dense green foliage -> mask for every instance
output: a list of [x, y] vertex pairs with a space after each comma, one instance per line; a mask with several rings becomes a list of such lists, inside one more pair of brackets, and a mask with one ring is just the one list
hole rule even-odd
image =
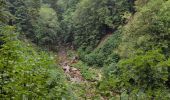
[[6, 0], [6, 5], [8, 9], [8, 11], [12, 14], [14, 18], [9, 20], [9, 25], [15, 25], [20, 32], [25, 32], [23, 33], [30, 37], [33, 38], [34, 36], [34, 26], [36, 23], [37, 18], [39, 15], [38, 16], [38, 11], [40, 7], [40, 0]]
[[[37, 99], [46, 98], [52, 99], [56, 98], [56, 99], [69, 97], [67, 90], [67, 86], [66, 81], [63, 74], [62, 75], [62, 70], [58, 68], [57, 67], [54, 62], [53, 57], [43, 52], [38, 53], [30, 46], [25, 43], [23, 43], [17, 39], [17, 35], [11, 26], [4, 26], [6, 27], [1, 27], [0, 32], [3, 36], [1, 36], [0, 40], [6, 42], [1, 46], [0, 53], [0, 76], [1, 81], [0, 90], [1, 94], [0, 96], [3, 100], [3, 98], [10, 99], [26, 99], [26, 98], [30, 99], [37, 98]], [[57, 71], [61, 71], [59, 72], [57, 74]]]
[[[170, 8], [170, 0], [0, 0], [0, 98], [5, 99], [43, 99], [54, 100], [69, 99], [93, 98], [96, 93], [96, 99], [115, 99], [123, 97], [129, 99], [137, 99], [141, 100], [145, 99], [166, 100], [170, 99], [169, 93], [170, 89]], [[42, 50], [58, 51], [64, 46], [78, 53], [77, 63], [70, 65], [80, 70], [82, 77], [90, 83], [83, 86], [80, 84], [69, 83], [63, 71], [55, 60], [55, 58]], [[101, 75], [99, 71], [95, 71], [90, 68], [95, 68], [97, 67], [104, 72], [102, 79], [97, 75]], [[86, 87], [94, 89], [93, 96], [85, 97], [90, 94]], [[90, 82], [94, 80], [94, 84]], [[78, 91], [81, 93], [74, 93]]]
[[[118, 53], [121, 59], [117, 64], [113, 64], [108, 68], [112, 70], [110, 72], [106, 66], [106, 73], [105, 78], [101, 84], [100, 89], [106, 91], [111, 88], [111, 91], [115, 91], [121, 94], [124, 92], [130, 95], [139, 95], [138, 98], [141, 99], [142, 94], [144, 98], [157, 99], [165, 99], [165, 100], [170, 98], [168, 93], [169, 89], [169, 63], [170, 65], [169, 58], [169, 31], [170, 26], [169, 22], [170, 6], [169, 7], [170, 1], [155, 0], [151, 0], [143, 7], [138, 6], [136, 11], [138, 11], [124, 28], [122, 32], [122, 41], [118, 48]], [[107, 84], [107, 90], [104, 88]]]
[[44, 5], [40, 8], [39, 13], [39, 19], [37, 21], [37, 25], [35, 26], [36, 30], [35, 32], [36, 40], [37, 40], [36, 42], [39, 46], [40, 44], [43, 45], [47, 45], [47, 47], [52, 48], [49, 46], [54, 44], [56, 45], [60, 43], [59, 40], [59, 36], [62, 34], [59, 34], [60, 27], [59, 24], [56, 12], [51, 8], [47, 5]]
[[19, 31], [17, 22], [16, 21], [17, 30], [15, 30], [15, 26], [8, 26], [11, 25], [11, 20], [12, 20], [16, 19], [14, 15], [10, 14], [10, 11], [8, 11], [8, 5], [6, 5], [10, 2], [1, 1], [2, 5], [3, 5], [1, 9], [1, 18], [5, 18], [6, 17], [10, 19], [6, 20], [3, 20], [5, 19], [0, 20], [1, 23], [0, 28], [0, 98], [3, 99], [12, 99], [16, 100], [25, 99], [71, 99], [72, 97], [70, 92], [69, 91], [68, 85], [65, 77], [62, 70], [56, 65], [53, 57], [46, 53], [41, 51], [35, 50], [37, 48], [33, 48], [28, 42], [26, 42], [19, 40], [20, 36], [20, 34], [15, 31]]
[[134, 2], [129, 2], [125, 0], [120, 1], [118, 0], [100, 0], [102, 1], [97, 0], [93, 1], [89, 0], [71, 0], [67, 1], [59, 0], [50, 0], [46, 1], [34, 0], [29, 1], [27, 0], [22, 1], [17, 1], [9, 0], [9, 12], [16, 17], [15, 19], [10, 21], [10, 24], [18, 26], [17, 27], [17, 29], [23, 32], [35, 42], [35, 43], [43, 45], [50, 45], [57, 46], [62, 44], [60, 43], [68, 43], [73, 45], [77, 48], [81, 47], [85, 49], [85, 48], [89, 47], [94, 48], [98, 44], [100, 40], [105, 34], [109, 34], [115, 31], [119, 26], [124, 24], [126, 23], [125, 19], [124, 14], [131, 12], [133, 12], [133, 7], [131, 6]]
[[108, 37], [110, 38], [107, 38], [106, 42], [103, 43], [103, 45], [99, 45], [99, 47], [98, 47], [94, 50], [88, 54], [89, 53], [85, 53], [84, 55], [79, 54], [82, 56], [82, 60], [85, 62], [90, 65], [95, 65], [101, 67], [105, 65], [107, 65], [111, 63], [109, 62], [116, 63], [117, 63], [119, 59], [119, 56], [116, 54], [117, 53], [112, 51], [117, 48], [120, 40], [120, 32], [118, 32], [110, 36]]
[[[74, 22], [75, 31], [74, 34], [74, 42], [76, 45], [77, 46], [91, 46], [93, 47], [97, 45], [101, 38], [101, 36], [103, 36], [106, 34], [111, 33], [120, 25], [124, 22], [121, 16], [124, 12], [128, 11], [128, 6], [127, 8], [125, 7], [129, 4], [125, 4], [128, 2], [121, 0], [123, 1], [115, 0], [92, 0], [94, 1], [88, 0], [82, 0], [77, 6], [77, 8], [73, 14], [73, 16], [72, 18]], [[123, 8], [120, 6], [124, 6]]]

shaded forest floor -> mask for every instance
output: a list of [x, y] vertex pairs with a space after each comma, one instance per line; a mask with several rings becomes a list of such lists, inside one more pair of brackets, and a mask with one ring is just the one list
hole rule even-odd
[[57, 63], [59, 63], [61, 68], [63, 69], [66, 77], [67, 77], [68, 83], [70, 86], [71, 84], [71, 89], [74, 93], [74, 96], [75, 94], [77, 98], [78, 96], [78, 100], [93, 100], [91, 99], [97, 98], [101, 100], [106, 100], [101, 98], [103, 97], [100, 96], [96, 87], [98, 83], [101, 79], [102, 77], [102, 72], [100, 68], [92, 67], [87, 66], [87, 65], [78, 59], [74, 59], [78, 56], [77, 55], [76, 51], [72, 50], [69, 48], [65, 47], [61, 47], [58, 52], [56, 57]]
[[[62, 48], [61, 46], [57, 53], [56, 59], [60, 66], [63, 70], [68, 81], [68, 85], [69, 83], [71, 87], [70, 87], [76, 97], [79, 97], [76, 99], [81, 100], [108, 100], [107, 97], [105, 97], [101, 96], [100, 92], [97, 87], [102, 79], [102, 74], [103, 76], [102, 69], [102, 68], [97, 67], [93, 66], [89, 66], [85, 63], [78, 59], [78, 55], [76, 51], [67, 46], [63, 46]], [[106, 36], [102, 38], [100, 42], [96, 48], [96, 49], [102, 47], [110, 37], [113, 34], [107, 34]]]

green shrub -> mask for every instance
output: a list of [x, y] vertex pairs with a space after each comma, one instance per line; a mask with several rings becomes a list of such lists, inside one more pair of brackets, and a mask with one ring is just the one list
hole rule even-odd
[[99, 67], [103, 67], [106, 63], [107, 65], [111, 63], [113, 63], [108, 61], [113, 61], [117, 62], [119, 58], [119, 57], [115, 52], [114, 50], [117, 48], [120, 41], [120, 39], [121, 35], [119, 31], [117, 32], [109, 37], [105, 43], [104, 41], [104, 44], [100, 46], [91, 52], [85, 52], [83, 53], [85, 54], [81, 55], [82, 61], [86, 62], [87, 64], [91, 66], [94, 65]]
[[79, 61], [79, 62], [73, 65], [75, 67], [79, 69], [80, 69], [80, 71], [83, 77], [87, 80], [94, 80], [94, 76], [95, 77], [93, 72], [90, 70], [89, 69], [89, 68], [86, 64], [81, 61]]
[[48, 55], [47, 53], [40, 51], [39, 52], [34, 49], [33, 48], [30, 44], [22, 42], [23, 41], [18, 40], [17, 34], [15, 33], [14, 28], [15, 27], [7, 26], [3, 26], [5, 27], [0, 27], [0, 33], [2, 36], [0, 37], [0, 41], [4, 41], [4, 45], [1, 45], [0, 52], [0, 82], [1, 80], [0, 87], [0, 98], [3, 99], [19, 99], [17, 100], [24, 99], [62, 99], [71, 98], [70, 93], [68, 90], [68, 88], [63, 72], [55, 63], [53, 57]]
[[137, 55], [132, 58], [121, 60], [120, 61], [116, 66], [114, 65], [110, 71], [110, 75], [108, 74], [107, 74], [109, 78], [112, 77], [114, 78], [112, 79], [114, 80], [110, 81], [114, 83], [109, 85], [113, 86], [114, 90], [118, 90], [121, 94], [122, 90], [126, 90], [128, 94], [132, 93], [136, 93], [136, 94], [141, 91], [147, 95], [152, 97], [159, 97], [163, 98], [163, 95], [161, 95], [157, 94], [157, 92], [162, 90], [163, 91], [167, 89], [166, 82], [170, 80], [168, 80], [169, 74], [168, 69], [170, 66], [170, 60], [166, 60], [165, 56], [159, 51], [161, 50], [151, 50], [145, 53], [144, 52]]
[[169, 72], [168, 70], [170, 66], [170, 60], [165, 57], [160, 50], [150, 50], [145, 53], [140, 52], [139, 55], [134, 56], [133, 58], [125, 59], [120, 60], [120, 62], [116, 64], [117, 63], [111, 63], [109, 67], [105, 67], [104, 70], [104, 76], [103, 81], [99, 82], [99, 86], [98, 88], [104, 96], [105, 95], [109, 95], [110, 97], [113, 96], [112, 93], [117, 93], [117, 95], [127, 94], [130, 98], [134, 99], [135, 98], [141, 99], [142, 97], [147, 98], [154, 99], [158, 98], [162, 99], [166, 98], [170, 98], [169, 93], [168, 94], [169, 89], [167, 85], [167, 83], [169, 80]]

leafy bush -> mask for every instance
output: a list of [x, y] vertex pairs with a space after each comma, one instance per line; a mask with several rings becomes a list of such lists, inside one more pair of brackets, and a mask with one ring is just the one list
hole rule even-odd
[[[136, 49], [141, 49], [144, 51], [150, 50], [156, 47], [159, 48], [161, 48], [166, 55], [167, 57], [169, 54], [170, 47], [169, 49], [168, 45], [170, 45], [169, 39], [170, 35], [169, 31], [170, 23], [169, 25], [170, 19], [168, 16], [170, 15], [169, 4], [170, 6], [170, 1], [156, 0], [149, 0], [149, 2], [139, 9], [138, 13], [135, 14], [133, 20], [129, 21], [129, 23], [125, 26], [123, 31], [122, 34], [122, 42], [119, 46], [119, 55], [124, 58], [135, 55]], [[142, 0], [138, 0], [140, 1]]]
[[100, 52], [100, 54], [92, 53], [90, 54], [85, 56], [85, 62], [89, 63], [87, 64], [89, 65], [93, 65], [102, 66], [103, 64], [103, 62], [105, 58]]
[[110, 65], [105, 67], [105, 76], [103, 80], [99, 85], [99, 89], [103, 90], [106, 94], [111, 96], [110, 91], [116, 92], [120, 95], [122, 94], [126, 94], [133, 98], [142, 99], [142, 97], [152, 99], [165, 99], [165, 100], [170, 98], [169, 93], [169, 69], [170, 65], [169, 58], [169, 34], [169, 26], [170, 28], [169, 20], [169, 16], [170, 12], [169, 7], [170, 2], [165, 0], [166, 1], [156, 0], [148, 0], [144, 1], [140, 0], [137, 0], [136, 3], [142, 2], [142, 4], [137, 7], [137, 11], [138, 11], [123, 29], [122, 32], [122, 41], [118, 48], [118, 54], [121, 60], [117, 64], [113, 61]]
[[[163, 96], [160, 91], [167, 91], [167, 87], [168, 88], [166, 84], [168, 80], [169, 76], [169, 72], [168, 70], [170, 66], [170, 61], [169, 59], [167, 60], [160, 50], [151, 50], [149, 51], [140, 53], [137, 55], [131, 58], [122, 60], [116, 65], [114, 64], [112, 68], [106, 76], [106, 82], [101, 82], [105, 85], [102, 85], [104, 90], [106, 88], [107, 92], [109, 88], [113, 91], [120, 93], [120, 94], [125, 91], [128, 94], [137, 94], [141, 92], [145, 94], [147, 97], [152, 98], [164, 98], [164, 94]], [[168, 98], [170, 98], [168, 93], [169, 92], [165, 93]]]
[[83, 77], [87, 80], [94, 80], [94, 76], [95, 77], [93, 72], [90, 70], [89, 71], [89, 67], [84, 63], [80, 61], [79, 62], [73, 65], [75, 67], [79, 69], [80, 69], [80, 71]]
[[54, 61], [52, 56], [50, 56], [46, 53], [41, 51], [35, 51], [29, 44], [21, 42], [22, 41], [18, 40], [17, 35], [15, 32], [13, 27], [9, 26], [3, 26], [5, 27], [0, 27], [0, 35], [1, 33], [0, 41], [4, 41], [4, 45], [1, 45], [0, 52], [0, 79], [1, 83], [0, 84], [0, 98], [5, 99], [56, 99], [71, 98], [69, 94], [68, 88], [65, 79], [64, 75], [62, 72], [62, 70], [58, 68]]
[[116, 32], [116, 33], [110, 36], [105, 43], [97, 48], [93, 51], [88, 54], [86, 52], [82, 58], [84, 59], [81, 59], [89, 65], [95, 65], [99, 67], [103, 67], [106, 63], [107, 65], [111, 63], [113, 63], [109, 61], [113, 61], [117, 62], [119, 58], [119, 57], [114, 50], [116, 49], [120, 41], [120, 36], [121, 38], [120, 32]]

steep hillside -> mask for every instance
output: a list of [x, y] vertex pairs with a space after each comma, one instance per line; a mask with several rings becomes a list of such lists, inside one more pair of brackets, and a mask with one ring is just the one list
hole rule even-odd
[[0, 38], [4, 43], [5, 44], [1, 45], [0, 52], [0, 73], [1, 71], [0, 78], [1, 83], [0, 85], [1, 89], [0, 90], [0, 98], [3, 99], [16, 99], [21, 100], [26, 98], [29, 99], [39, 98], [40, 99], [60, 99], [64, 98], [67, 99], [72, 98], [71, 94], [69, 91], [69, 86], [62, 70], [55, 62], [54, 57], [43, 51], [39, 50], [34, 50], [38, 48], [35, 48], [30, 44], [26, 42], [21, 41], [18, 39], [18, 35], [19, 34], [15, 33], [14, 27], [10, 26], [0, 27], [1, 38]]
[[[170, 18], [169, 20], [170, 8], [170, 1], [168, 0], [162, 1], [164, 0], [148, 0], [148, 2], [143, 2], [142, 6], [137, 6], [137, 11], [127, 25], [124, 26], [121, 33], [122, 35], [120, 44], [117, 49], [118, 50], [112, 51], [117, 53], [119, 57], [119, 63], [110, 62], [110, 65], [105, 67], [105, 77], [99, 88], [102, 90], [107, 91], [109, 90], [121, 94], [126, 94], [128, 98], [135, 98], [142, 99], [146, 98], [151, 99], [162, 99], [169, 100], [169, 64], [170, 66], [169, 57], [169, 33], [170, 23], [169, 25]], [[106, 95], [113, 96], [110, 93]], [[139, 4], [140, 0], [135, 3]]]

